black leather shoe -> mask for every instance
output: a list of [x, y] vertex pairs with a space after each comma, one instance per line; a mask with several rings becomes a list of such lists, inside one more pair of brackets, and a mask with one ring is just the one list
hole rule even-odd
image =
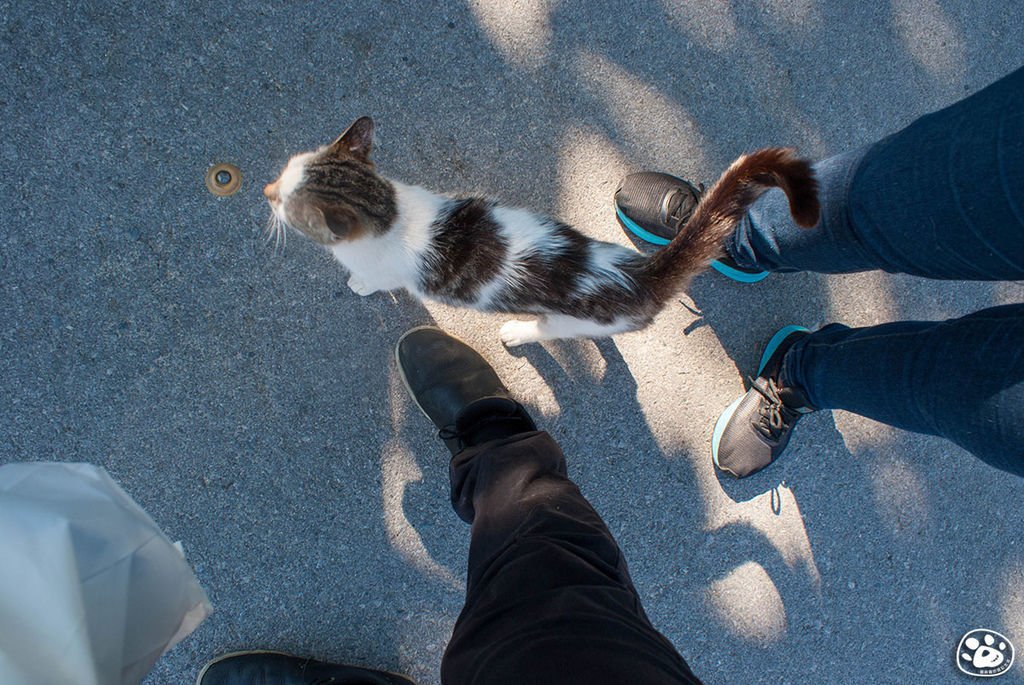
[[470, 446], [536, 429], [536, 425], [522, 406], [513, 399], [492, 368], [477, 352], [461, 341], [434, 327], [419, 327], [406, 332], [396, 345], [396, 358], [401, 377], [411, 397], [423, 413], [439, 430], [439, 437], [443, 439], [453, 455]]
[[227, 654], [213, 660], [204, 667], [197, 678], [197, 685], [415, 685], [414, 681], [406, 677], [386, 672], [339, 664], [332, 664], [270, 651], [251, 651]]

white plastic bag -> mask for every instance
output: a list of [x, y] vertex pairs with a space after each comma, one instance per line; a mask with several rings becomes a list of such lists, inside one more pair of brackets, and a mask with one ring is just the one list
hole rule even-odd
[[87, 464], [13, 463], [0, 467], [0, 682], [4, 685], [137, 685], [163, 653], [194, 630], [212, 610], [207, 597], [179, 549], [169, 541], [147, 514], [101, 468]]

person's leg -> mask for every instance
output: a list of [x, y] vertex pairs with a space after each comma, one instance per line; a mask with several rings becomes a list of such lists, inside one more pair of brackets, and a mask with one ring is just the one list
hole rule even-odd
[[535, 683], [599, 685], [603, 683], [699, 683], [673, 646], [653, 628], [643, 611], [618, 547], [602, 520], [567, 476], [564, 457], [552, 437], [538, 430], [521, 405], [512, 400], [493, 370], [473, 349], [436, 329], [420, 328], [403, 335], [396, 352], [400, 372], [411, 397], [437, 427], [453, 455], [450, 468], [453, 507], [462, 519], [472, 524], [466, 602], [442, 662], [442, 682], [448, 685], [483, 683], [493, 685]]
[[785, 448], [800, 416], [816, 409], [843, 409], [907, 430], [945, 437], [995, 467], [1024, 477], [1024, 325], [1024, 303], [986, 309], [961, 318], [939, 322], [897, 322], [859, 329], [833, 323], [813, 333], [797, 327], [785, 327], [770, 341], [751, 389], [723, 412], [715, 426], [711, 455], [717, 467], [737, 477], [746, 477], [769, 465]]
[[786, 355], [780, 377], [781, 386], [801, 388], [813, 408], [843, 409], [910, 431], [945, 437], [995, 467], [1024, 477], [1024, 303], [986, 309], [958, 319], [940, 322], [900, 322], [856, 329], [833, 323], [797, 341]]
[[532, 432], [466, 450], [453, 458], [451, 472], [453, 505], [461, 518], [472, 523], [467, 599], [442, 663], [442, 682], [451, 685], [466, 683], [636, 683], [695, 683], [699, 682], [673, 646], [653, 627], [644, 612], [618, 546], [598, 514], [566, 476], [563, 453], [548, 433]]
[[844, 273], [878, 269], [933, 278], [968, 280], [1024, 280], [1024, 72], [1022, 68], [955, 105], [921, 118], [899, 132], [865, 148], [822, 161], [816, 165], [822, 208], [821, 224], [810, 230], [794, 225], [784, 193], [773, 189], [757, 200], [726, 249], [738, 265], [750, 269]]
[[[754, 205], [726, 250], [739, 265], [749, 269], [838, 273], [877, 269], [934, 278], [981, 280], [1024, 280], [1024, 72], [1023, 68], [961, 102], [918, 120], [905, 129], [867, 148], [825, 160], [818, 165], [823, 220], [811, 231], [793, 225], [784, 195], [769, 192]], [[1024, 305], [991, 309], [951, 322], [903, 322], [858, 330], [834, 324], [810, 335], [791, 333], [789, 344], [758, 377], [750, 391], [724, 411], [716, 426], [711, 452], [718, 467], [741, 478], [765, 467], [781, 453], [797, 420], [811, 408], [843, 408], [905, 429], [947, 437], [997, 468], [1023, 475], [1024, 393], [1021, 342], [1024, 331]]]

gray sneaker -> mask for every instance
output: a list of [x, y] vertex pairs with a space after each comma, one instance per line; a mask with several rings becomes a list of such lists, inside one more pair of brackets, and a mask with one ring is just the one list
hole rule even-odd
[[746, 477], [770, 465], [783, 451], [787, 445], [794, 426], [803, 415], [814, 411], [801, 389], [779, 386], [778, 379], [784, 357], [794, 343], [809, 334], [808, 329], [797, 326], [787, 326], [778, 331], [768, 343], [762, 356], [757, 378], [751, 379], [752, 383], [748, 392], [730, 405], [717, 419], [712, 442], [712, 456], [716, 467], [738, 478]]

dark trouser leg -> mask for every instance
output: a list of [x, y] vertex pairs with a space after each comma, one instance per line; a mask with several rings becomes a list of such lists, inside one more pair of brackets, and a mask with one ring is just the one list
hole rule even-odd
[[[794, 226], [782, 193], [770, 192], [757, 201], [728, 249], [741, 265], [779, 271], [851, 272], [878, 269], [940, 279], [977, 280], [1024, 280], [1024, 72], [1022, 68], [957, 104], [921, 118], [903, 130], [864, 149], [825, 160], [818, 165], [823, 215], [820, 225], [808, 231]], [[816, 407], [845, 409], [908, 430], [944, 436], [998, 468], [1024, 476], [1024, 358], [1020, 355], [1024, 333], [1024, 305], [993, 308], [950, 322], [903, 322], [862, 329], [831, 325], [797, 343], [786, 357], [782, 381], [802, 388]]]
[[775, 189], [755, 202], [727, 249], [740, 265], [774, 271], [805, 271], [843, 273], [878, 269], [940, 279], [971, 280], [1024, 280], [1024, 72], [1022, 68], [953, 106], [921, 118], [903, 130], [864, 149], [828, 159], [816, 165], [821, 186], [822, 220], [818, 227], [804, 230], [793, 223], [784, 195]]
[[997, 468], [1024, 476], [1024, 303], [986, 309], [961, 318], [942, 322], [900, 322], [856, 329], [837, 324], [829, 325], [796, 343], [786, 356], [781, 382], [803, 388], [814, 407], [847, 410], [900, 428], [945, 437]]
[[617, 545], [602, 520], [566, 475], [564, 455], [548, 433], [531, 432], [469, 448], [451, 460], [452, 501], [457, 514], [472, 525], [466, 605], [458, 620], [442, 664], [442, 681], [448, 685], [483, 683], [491, 685], [632, 683], [699, 683], [672, 645], [653, 628], [643, 611]]

